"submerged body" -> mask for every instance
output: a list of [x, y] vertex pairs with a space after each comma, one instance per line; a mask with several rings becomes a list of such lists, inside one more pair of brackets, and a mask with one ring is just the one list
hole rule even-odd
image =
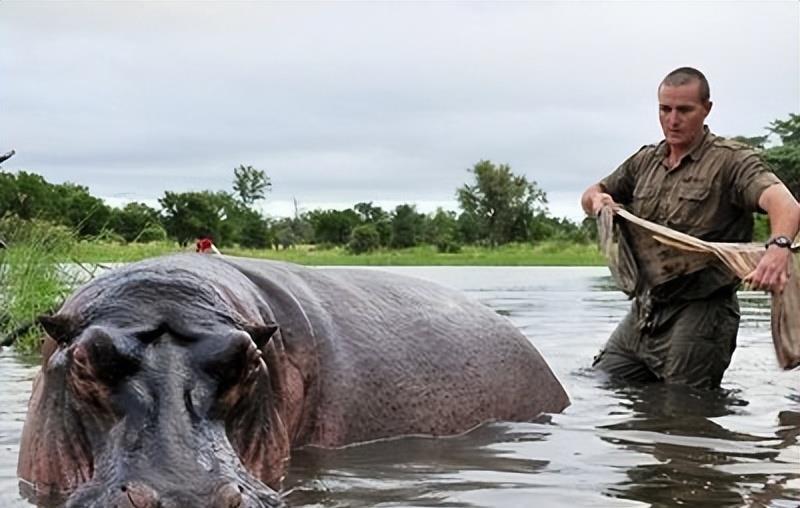
[[186, 254], [132, 264], [97, 279], [74, 293], [56, 316], [42, 321], [49, 334], [44, 347], [42, 372], [35, 382], [21, 445], [19, 476], [40, 491], [73, 491], [67, 506], [171, 507], [175, 506], [256, 507], [281, 505], [273, 489], [279, 488], [291, 448], [306, 445], [333, 447], [382, 438], [414, 434], [443, 435], [459, 433], [488, 420], [530, 420], [544, 412], [560, 412], [569, 402], [565, 392], [537, 351], [510, 322], [461, 294], [424, 281], [374, 271], [308, 269], [290, 264]]

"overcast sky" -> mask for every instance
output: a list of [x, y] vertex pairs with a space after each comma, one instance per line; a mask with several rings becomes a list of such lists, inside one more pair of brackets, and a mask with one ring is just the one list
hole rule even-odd
[[667, 72], [684, 64], [700, 68], [710, 80], [714, 107], [707, 123], [721, 135], [762, 135], [768, 122], [800, 111], [800, 5], [797, 1], [707, 2], [540, 2], [518, 3], [441, 2], [167, 3], [41, 3], [0, 0], [0, 152], [15, 148], [19, 154], [5, 163], [4, 170], [32, 170], [54, 182], [71, 181], [88, 186], [92, 193], [115, 203], [138, 199], [153, 204], [166, 191], [231, 189], [233, 168], [242, 162], [266, 171], [274, 186], [263, 208], [271, 215], [288, 215], [294, 197], [302, 208], [345, 207], [368, 200], [388, 208], [408, 201], [429, 212], [439, 205], [455, 210], [454, 190], [471, 179], [467, 169], [481, 159], [510, 164], [513, 171], [538, 182], [549, 196], [553, 215], [580, 218], [579, 194], [644, 144], [660, 141], [656, 102], [656, 85]]

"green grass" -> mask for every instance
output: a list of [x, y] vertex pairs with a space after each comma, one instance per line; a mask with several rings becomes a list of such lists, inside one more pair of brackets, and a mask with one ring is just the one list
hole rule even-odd
[[77, 261], [84, 263], [122, 263], [131, 262], [167, 254], [188, 251], [188, 249], [182, 249], [177, 243], [166, 241], [162, 242], [122, 244], [110, 242], [82, 240], [73, 247], [69, 256], [62, 260], [66, 262]]
[[20, 223], [12, 219], [3, 219], [0, 223], [0, 230], [9, 242], [9, 248], [0, 250], [0, 337], [6, 338], [9, 334], [17, 335], [13, 347], [23, 354], [34, 353], [38, 348], [38, 340], [43, 332], [36, 322], [37, 316], [51, 311], [62, 302], [75, 285], [69, 275], [62, 271], [59, 261], [68, 256], [75, 240], [67, 229], [40, 222]]
[[[445, 254], [437, 252], [434, 246], [420, 246], [412, 248], [395, 250], [383, 249], [366, 254], [354, 255], [341, 248], [320, 249], [313, 246], [300, 246], [286, 250], [250, 249], [231, 247], [221, 249], [224, 254], [247, 257], [280, 260], [306, 265], [429, 266], [433, 265], [478, 266], [595, 266], [606, 264], [596, 246], [569, 242], [548, 241], [535, 244], [510, 244], [493, 249], [481, 247], [463, 247], [460, 253]], [[86, 263], [129, 262], [164, 254], [185, 251], [193, 251], [192, 247], [183, 250], [176, 244], [168, 242], [123, 245], [112, 243], [90, 242], [79, 242], [72, 252], [73, 259]]]

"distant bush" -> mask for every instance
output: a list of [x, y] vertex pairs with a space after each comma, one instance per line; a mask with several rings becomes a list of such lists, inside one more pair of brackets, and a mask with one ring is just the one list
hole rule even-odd
[[319, 243], [314, 243], [312, 249], [314, 251], [323, 251], [334, 250], [338, 247], [335, 243], [327, 242], [317, 242]]
[[453, 240], [449, 239], [445, 239], [436, 242], [436, 248], [439, 253], [457, 253], [461, 252], [462, 245], [457, 242]]
[[378, 248], [380, 244], [380, 236], [374, 224], [366, 224], [353, 228], [351, 238], [347, 246], [348, 251], [354, 254], [368, 253]]
[[145, 227], [134, 240], [136, 242], [143, 243], [162, 242], [167, 240], [167, 232], [162, 225], [154, 223]]
[[110, 243], [123, 244], [127, 243], [124, 237], [118, 233], [112, 230], [104, 228], [98, 234], [91, 237], [90, 240], [105, 243]]

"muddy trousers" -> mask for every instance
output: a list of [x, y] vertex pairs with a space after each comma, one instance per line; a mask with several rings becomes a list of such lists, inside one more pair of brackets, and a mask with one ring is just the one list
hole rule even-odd
[[642, 382], [660, 381], [703, 388], [715, 388], [719, 386], [723, 375], [729, 365], [735, 348], [740, 315], [736, 294], [726, 294], [706, 299], [666, 304], [644, 311], [640, 299], [634, 299], [630, 311], [620, 323], [601, 352], [595, 357], [594, 366], [606, 371], [613, 377], [629, 381]]

